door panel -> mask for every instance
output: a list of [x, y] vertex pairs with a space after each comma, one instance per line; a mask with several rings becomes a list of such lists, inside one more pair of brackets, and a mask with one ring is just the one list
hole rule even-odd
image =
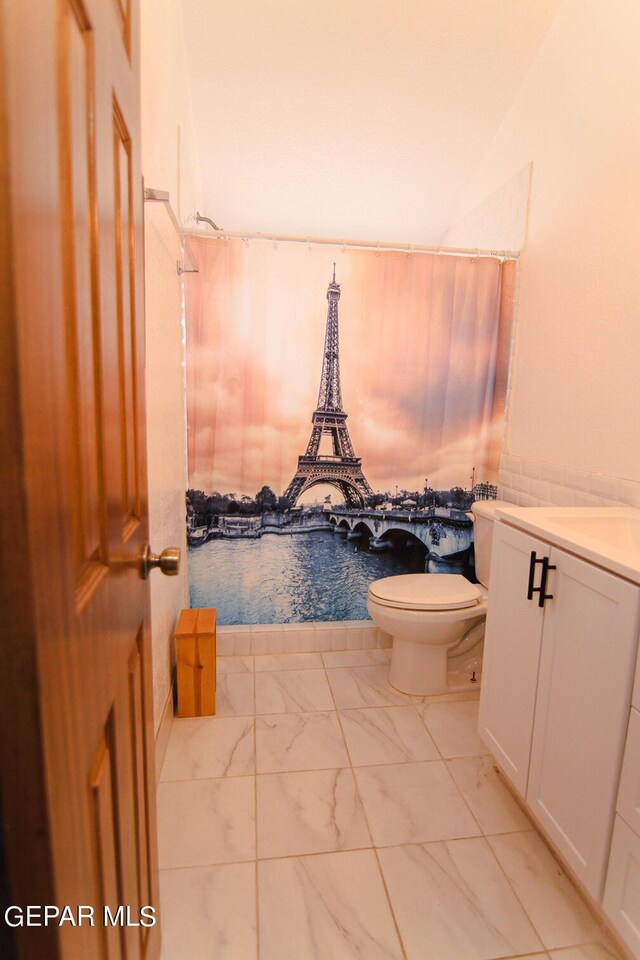
[[640, 711], [632, 707], [630, 712], [628, 730], [622, 768], [617, 806], [618, 812], [640, 837]]
[[[8, 859], [13, 903], [33, 903], [33, 890], [47, 891], [42, 903], [93, 905], [97, 924], [17, 930], [19, 955], [84, 960], [154, 960], [159, 950], [159, 927], [139, 927], [140, 906], [158, 906], [148, 584], [139, 577], [138, 556], [147, 537], [142, 246], [142, 188], [139, 154], [139, 72], [137, 3], [118, 0], [39, 0], [38, 4], [2, 0], [2, 78], [6, 99], [6, 136], [11, 204], [9, 221], [0, 220], [0, 235], [11, 270], [12, 301], [8, 321], [15, 357], [16, 418], [10, 454], [19, 483], [21, 509], [20, 550], [13, 551], [15, 598], [24, 612], [19, 661], [4, 663], [2, 723], [20, 715], [20, 739], [30, 743], [28, 762], [2, 754], [14, 776], [1, 785], [3, 810], [10, 810]], [[19, 798], [46, 795], [46, 806], [19, 822]], [[37, 848], [42, 881], [19, 867]], [[23, 685], [34, 695], [36, 709], [22, 710]], [[116, 926], [102, 925], [104, 904], [116, 918]], [[117, 909], [128, 906], [131, 926]]]
[[59, 155], [62, 257], [62, 267], [69, 389], [69, 426], [75, 487], [72, 501], [77, 600], [79, 607], [85, 602], [106, 568], [106, 523], [101, 406], [101, 370], [98, 280], [97, 276], [98, 258], [96, 220], [95, 125], [93, 36], [85, 10], [78, 2], [68, 1], [62, 5], [58, 39], [58, 105], [60, 121]]
[[[140, 907], [151, 903], [151, 892], [154, 886], [153, 875], [153, 860], [150, 854], [155, 838], [150, 836], [150, 822], [146, 805], [148, 798], [154, 797], [154, 782], [146, 783], [146, 772], [148, 768], [147, 741], [144, 735], [146, 704], [152, 705], [151, 691], [147, 689], [144, 667], [144, 635], [141, 631], [137, 639], [136, 646], [129, 660], [129, 697], [130, 727], [132, 736], [131, 747], [131, 766], [134, 783], [135, 820], [134, 822], [137, 875], [137, 902]], [[147, 928], [140, 927], [141, 945], [144, 949], [147, 934]]]
[[640, 836], [633, 832], [621, 817], [616, 816], [612, 840], [611, 851], [604, 898], [604, 907], [607, 917], [634, 957], [640, 957]]
[[[112, 741], [111, 721], [109, 721], [105, 730], [105, 736], [100, 740], [89, 777], [89, 784], [92, 795], [94, 834], [94, 841], [97, 858], [99, 899], [102, 904], [108, 906], [114, 916], [120, 901], [118, 851], [116, 846], [117, 826], [117, 809], [113, 786], [113, 751], [109, 745]], [[109, 960], [119, 960], [122, 956], [122, 935], [117, 927], [103, 926], [102, 941], [102, 955]]]
[[554, 597], [545, 603], [545, 619], [527, 800], [535, 816], [594, 898], [601, 898], [627, 725], [640, 619], [640, 587], [553, 547], [550, 560], [557, 568], [549, 573], [549, 591]]
[[486, 626], [479, 722], [479, 732], [505, 774], [523, 798], [526, 793], [543, 620], [543, 610], [538, 607], [537, 599], [527, 600], [527, 593], [531, 551], [536, 551], [538, 557], [548, 555], [549, 546], [504, 524], [499, 522], [494, 533], [491, 566], [491, 581], [501, 587], [491, 591]]
[[136, 313], [134, 265], [135, 233], [132, 212], [132, 172], [131, 141], [118, 101], [114, 98], [113, 110], [114, 158], [114, 196], [116, 251], [115, 257], [118, 328], [118, 369], [121, 459], [122, 464], [121, 491], [123, 534], [125, 540], [129, 538], [137, 525], [139, 517], [139, 489], [138, 466], [139, 452], [137, 447], [136, 424], [137, 393], [136, 386]]

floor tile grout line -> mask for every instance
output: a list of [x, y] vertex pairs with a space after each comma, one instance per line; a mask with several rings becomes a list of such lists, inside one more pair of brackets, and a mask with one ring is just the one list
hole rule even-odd
[[[360, 767], [354, 766], [341, 719], [341, 711], [337, 709], [333, 692], [326, 673], [327, 669], [341, 669], [323, 666], [335, 709], [323, 711], [288, 711], [283, 714], [273, 714], [273, 716], [293, 715], [311, 713], [335, 713], [342, 735], [358, 798], [362, 807], [372, 846], [339, 851], [331, 850], [305, 854], [290, 855], [282, 857], [259, 858], [257, 846], [257, 735], [256, 693], [255, 671], [251, 671], [254, 678], [253, 689], [254, 712], [253, 718], [254, 756], [254, 773], [247, 775], [235, 775], [219, 777], [193, 778], [186, 780], [172, 780], [160, 781], [164, 784], [187, 782], [203, 782], [207, 780], [215, 780], [219, 781], [245, 779], [251, 776], [254, 781], [255, 834], [256, 838], [254, 859], [225, 861], [215, 863], [184, 865], [160, 868], [162, 872], [198, 869], [205, 869], [238, 864], [255, 864], [256, 926], [256, 948], [259, 956], [259, 900], [258, 879], [259, 863], [263, 860], [298, 859], [302, 857], [331, 855], [337, 853], [346, 853], [360, 851], [373, 850], [398, 936], [403, 955], [406, 955], [387, 888], [378, 853], [379, 849], [391, 849], [408, 845], [406, 844], [394, 844], [379, 847], [374, 843], [365, 806], [360, 793], [356, 772]], [[453, 842], [457, 839], [461, 841], [465, 839], [484, 839], [491, 850], [493, 857], [530, 924], [543, 945], [540, 951], [535, 950], [518, 956], [548, 956], [548, 951], [565, 949], [601, 942], [600, 939], [586, 939], [574, 944], [565, 945], [561, 947], [547, 947], [530, 914], [517, 892], [515, 884], [511, 881], [490, 842], [491, 838], [512, 837], [517, 834], [527, 835], [532, 832], [548, 847], [540, 833], [532, 823], [530, 830], [517, 830], [498, 833], [486, 833], [483, 829], [479, 838], [453, 838], [449, 841], [425, 841], [415, 844], [421, 846], [427, 846], [431, 843]], [[434, 744], [437, 752], [446, 767], [450, 777], [469, 810], [475, 822], [476, 818], [463, 792], [449, 769], [449, 762], [460, 759], [481, 759], [491, 754], [477, 754], [466, 757], [445, 757], [433, 737], [419, 710], [420, 704], [414, 702], [410, 704], [417, 710], [422, 723]], [[578, 895], [590, 916], [597, 921], [598, 919], [590, 908], [569, 876], [561, 867], [562, 871], [571, 887]], [[388, 762], [361, 766], [399, 766], [403, 763], [425, 763], [434, 761], [416, 761], [406, 760], [396, 764]], [[345, 712], [351, 710], [376, 709], [374, 706], [344, 708]], [[378, 707], [377, 709], [390, 709], [406, 704], [395, 704]], [[603, 926], [601, 930], [603, 942], [607, 936], [607, 932]], [[250, 718], [251, 714], [241, 715], [230, 715]], [[337, 768], [312, 768], [316, 770]], [[550, 851], [552, 857], [556, 860], [555, 854]], [[510, 960], [516, 956], [510, 954]]]
[[[486, 838], [485, 832], [474, 812], [467, 798], [449, 768], [448, 761], [452, 759], [480, 759], [482, 755], [474, 755], [467, 757], [446, 758], [442, 752], [434, 736], [432, 735], [424, 718], [416, 706], [416, 709], [422, 723], [435, 745], [445, 766], [446, 771], [456, 790], [459, 794], [471, 816], [474, 822], [480, 831], [480, 836]], [[448, 701], [451, 702], [461, 702], [459, 701]]]
[[[419, 708], [419, 704], [413, 704], [416, 710], [421, 722], [435, 746], [441, 758], [446, 764], [452, 760], [467, 759], [480, 759], [491, 755], [489, 751], [485, 753], [479, 753], [465, 754], [450, 756], [446, 756], [439, 746], [435, 737], [431, 731]], [[443, 703], [475, 702], [470, 699], [463, 701], [439, 701]], [[428, 706], [429, 704], [423, 704], [420, 706]]]
[[217, 782], [222, 783], [232, 780], [236, 781], [242, 779], [250, 779], [255, 776], [255, 773], [247, 773], [243, 774], [230, 776], [214, 776], [174, 780], [162, 781], [160, 785], [164, 786], [181, 783], [188, 783], [199, 784], [209, 782]]
[[[399, 760], [377, 760], [373, 762], [353, 764], [354, 769], [358, 769], [376, 766], [387, 766], [400, 765], [408, 763], [418, 763], [441, 762], [442, 758], [434, 741], [426, 730], [428, 742], [432, 744], [438, 755], [437, 757], [425, 758], [414, 758]], [[348, 708], [341, 710], [337, 710], [339, 715], [350, 713], [360, 713], [368, 711], [373, 711], [388, 710], [393, 711], [407, 708], [411, 709], [411, 705], [395, 705], [391, 706], [370, 707], [356, 708]]]
[[360, 803], [367, 828], [371, 840], [373, 853], [377, 866], [379, 875], [387, 901], [390, 913], [394, 927], [402, 953], [403, 960], [409, 960], [401, 934], [398, 921], [395, 914], [386, 882], [382, 869], [365, 804], [362, 796], [351, 754], [339, 711], [336, 704], [336, 714], [342, 733], [343, 738], [349, 759], [357, 797]]
[[[314, 708], [310, 710], [304, 707], [297, 709], [288, 709], [277, 711], [272, 709], [264, 713], [257, 713], [257, 685], [256, 683], [255, 716], [272, 716], [324, 712], [329, 712]], [[308, 672], [322, 673], [325, 685], [329, 688], [329, 684], [323, 667], [318, 667], [308, 671], [290, 671], [286, 670], [274, 671], [258, 671], [258, 676], [272, 676], [276, 673], [283, 675], [285, 677], [293, 673]], [[289, 698], [287, 702], [292, 702], [297, 706], [295, 698], [297, 692], [283, 689], [286, 685], [286, 680], [281, 680], [275, 681], [277, 689], [282, 692], [283, 697]]]
[[[501, 862], [488, 838], [485, 837], [486, 842], [501, 872], [505, 878], [517, 901], [523, 911], [536, 935], [542, 944], [545, 951], [560, 949], [566, 949], [570, 946], [574, 946], [574, 944], [562, 947], [551, 947], [546, 944], [541, 932], [538, 928], [525, 904], [519, 895], [515, 886], [509, 877], [506, 870]], [[531, 831], [518, 831], [516, 833], [528, 833]], [[510, 834], [508, 836], [513, 836], [516, 834]], [[561, 872], [566, 876], [564, 870]], [[507, 836], [502, 834], [501, 836]]]
[[197, 783], [209, 781], [227, 781], [247, 778], [255, 776], [255, 772], [250, 773], [228, 774], [223, 774], [222, 776], [182, 777], [162, 780], [158, 784], [191, 783]]
[[356, 795], [362, 809], [372, 847], [374, 846], [374, 840], [363, 800], [361, 796], [356, 775], [351, 753], [341, 720], [339, 711], [337, 707], [333, 690], [327, 677], [327, 682], [330, 689], [337, 721], [340, 728], [347, 756], [349, 760], [349, 766], [355, 787]]
[[[454, 757], [446, 759], [445, 763], [449, 772], [461, 793], [466, 801], [466, 794], [455, 775], [449, 768], [451, 763], [460, 760], [474, 760], [483, 761], [488, 758], [492, 761], [491, 766], [495, 773], [498, 769], [494, 759], [490, 754], [480, 754], [480, 755], [461, 757]], [[530, 825], [529, 830], [520, 826], [512, 830], [486, 831], [480, 822], [480, 818], [474, 815], [482, 831], [482, 835], [486, 838], [504, 836], [509, 836], [515, 833], [527, 833], [535, 830], [532, 822], [527, 818]], [[473, 814], [473, 808], [468, 800], [467, 803]], [[524, 816], [526, 817], [525, 811], [519, 807]]]
[[408, 960], [408, 955], [400, 929], [399, 922], [396, 916], [387, 883], [379, 856], [378, 849], [375, 845], [373, 851], [376, 862], [383, 887], [388, 902], [391, 915], [398, 939], [404, 960]]
[[[447, 760], [444, 756], [437, 742], [431, 733], [417, 703], [413, 702], [412, 704], [422, 724], [433, 743], [440, 757], [440, 761], [422, 761], [425, 762], [442, 762], [449, 778], [454, 788], [462, 800], [471, 817], [473, 822], [481, 832], [477, 838], [456, 838], [459, 839], [482, 839], [490, 850], [493, 857], [497, 860], [497, 857], [486, 837], [484, 831], [481, 826], [462, 791], [455, 780], [448, 767]], [[397, 920], [385, 881], [378, 853], [378, 847], [374, 842], [373, 847], [392, 915], [400, 941], [404, 956], [406, 955]], [[513, 891], [517, 901], [521, 906], [535, 934], [543, 945], [544, 950], [548, 949], [536, 926], [532, 922], [531, 918], [521, 902], [506, 874], [500, 865], [501, 872], [503, 873], [511, 890]], [[361, 796], [358, 781], [355, 775], [355, 769], [352, 760], [351, 763], [359, 798], [364, 811], [372, 841], [374, 840], [371, 830], [365, 806]], [[348, 753], [351, 760], [351, 755], [343, 728], [343, 734], [347, 748]], [[336, 710], [338, 719], [342, 726], [340, 715], [340, 711]], [[385, 766], [389, 764], [377, 764], [374, 766]], [[424, 699], [419, 706], [425, 706]], [[460, 702], [458, 701], [440, 701], [443, 702]], [[432, 842], [444, 842], [442, 841], [429, 841]]]
[[[335, 769], [346, 769], [345, 765], [340, 763], [332, 763], [320, 766], [303, 767], [290, 769], [258, 770], [257, 759], [256, 755], [256, 775], [276, 775], [282, 773], [295, 773], [318, 772]], [[260, 717], [256, 717], [256, 735], [257, 733], [257, 721], [266, 719], [269, 717], [277, 718], [282, 717], [290, 717], [294, 718], [298, 717], [321, 716], [333, 717], [338, 711], [333, 710], [300, 712], [284, 714], [261, 715]], [[338, 720], [336, 719], [342, 739], [340, 742], [345, 749], [345, 752], [348, 758], [348, 753], [344, 739], [344, 735]]]
[[203, 863], [184, 865], [180, 865], [168, 867], [159, 867], [159, 873], [170, 872], [181, 870], [207, 869], [244, 864], [251, 865], [256, 862], [254, 857], [249, 859], [233, 860], [215, 861]]
[[257, 745], [257, 702], [255, 660], [255, 656], [253, 659], [253, 699], [254, 711], [253, 722], [254, 744], [254, 845], [255, 852], [254, 869], [255, 913], [256, 940], [255, 945], [255, 950], [256, 960], [260, 959], [260, 921], [259, 898], [258, 841], [258, 823], [257, 768], [258, 764]]
[[[446, 760], [435, 738], [429, 729], [419, 709], [418, 704], [412, 704], [416, 712], [420, 722], [425, 730], [430, 739], [433, 743], [438, 754], [440, 760], [446, 763]], [[424, 703], [420, 705], [424, 706]]]

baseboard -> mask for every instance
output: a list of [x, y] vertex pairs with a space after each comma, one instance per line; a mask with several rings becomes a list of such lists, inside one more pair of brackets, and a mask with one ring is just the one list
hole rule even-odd
[[155, 741], [155, 759], [156, 783], [160, 781], [160, 776], [166, 753], [172, 725], [174, 718], [174, 685], [172, 681], [163, 711], [162, 718], [157, 733]]

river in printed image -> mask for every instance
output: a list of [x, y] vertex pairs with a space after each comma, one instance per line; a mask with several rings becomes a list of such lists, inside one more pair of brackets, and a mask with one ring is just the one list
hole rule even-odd
[[424, 551], [402, 545], [381, 553], [370, 552], [365, 544], [325, 531], [285, 536], [268, 534], [256, 539], [216, 539], [188, 550], [191, 607], [215, 607], [220, 625], [286, 623], [310, 621], [353, 620], [369, 619], [366, 603], [369, 584], [378, 578], [405, 573], [424, 572]]

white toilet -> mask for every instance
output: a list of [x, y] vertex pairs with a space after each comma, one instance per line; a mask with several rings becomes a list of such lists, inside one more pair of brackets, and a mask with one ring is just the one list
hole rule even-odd
[[475, 501], [471, 508], [474, 530], [476, 576], [480, 583], [473, 584], [458, 574], [412, 574], [387, 577], [370, 583], [368, 594], [368, 611], [374, 623], [393, 637], [389, 682], [397, 689], [408, 694], [421, 695], [439, 694], [469, 688], [469, 684], [451, 685], [447, 679], [449, 655], [460, 652], [459, 644], [476, 626], [483, 624], [487, 608], [492, 533], [496, 507], [503, 501]]

